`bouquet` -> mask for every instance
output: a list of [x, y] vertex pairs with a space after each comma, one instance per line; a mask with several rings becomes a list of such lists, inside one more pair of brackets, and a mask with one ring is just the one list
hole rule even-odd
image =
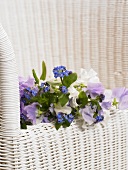
[[28, 125], [33, 125], [37, 123], [37, 120], [40, 120], [41, 123], [52, 123], [57, 130], [61, 127], [65, 128], [70, 126], [72, 122], [78, 119], [82, 122], [84, 128], [87, 125], [93, 126], [99, 123], [105, 125], [108, 121], [110, 117], [110, 110], [112, 107], [123, 110], [128, 108], [128, 89], [124, 87], [120, 87], [110, 90], [105, 89], [97, 76], [97, 74], [92, 68], [88, 72], [84, 69], [81, 69], [81, 72], [79, 76], [75, 73], [69, 70], [67, 70], [65, 66], [59, 66], [55, 67], [52, 71], [53, 71], [54, 79], [46, 80], [46, 66], [44, 60], [42, 63], [42, 73], [39, 79], [34, 69], [32, 70], [33, 78], [29, 76], [27, 80], [23, 79], [25, 78], [19, 77], [20, 102], [20, 120], [22, 129], [26, 129]]

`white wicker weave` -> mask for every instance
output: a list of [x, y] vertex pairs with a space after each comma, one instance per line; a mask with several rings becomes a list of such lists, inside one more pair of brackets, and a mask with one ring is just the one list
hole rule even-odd
[[80, 67], [89, 69], [91, 67], [97, 72], [101, 80], [107, 88], [118, 86], [128, 86], [128, 0], [0, 0], [0, 20], [6, 31], [11, 39], [16, 55], [18, 65], [19, 75], [29, 76], [33, 67], [41, 73], [41, 61], [45, 59], [48, 69], [48, 75], [51, 75], [52, 68], [57, 65], [62, 64], [68, 67], [70, 69], [79, 72]]
[[[0, 15], [4, 22], [4, 17], [8, 18], [17, 11], [17, 15], [22, 12], [23, 22], [19, 20], [19, 27], [10, 23], [10, 28], [15, 26], [15, 32], [8, 29], [10, 36], [14, 42], [18, 41], [18, 45], [14, 44], [18, 57], [20, 56], [18, 67], [21, 63], [22, 73], [28, 74], [27, 67], [30, 69], [32, 64], [31, 63], [38, 64], [41, 59], [35, 57], [38, 51], [38, 56], [42, 56], [41, 49], [41, 44], [45, 50], [43, 55], [47, 61], [49, 68], [56, 64], [63, 64], [75, 69], [86, 66], [88, 67], [90, 63], [99, 71], [101, 78], [107, 86], [115, 86], [116, 83], [120, 85], [127, 85], [126, 72], [128, 70], [127, 55], [127, 43], [126, 39], [128, 34], [127, 19], [128, 14], [127, 1], [123, 0], [56, 0], [26, 0], [0, 0], [0, 9], [9, 15]], [[83, 132], [75, 122], [71, 127], [57, 131], [49, 124], [39, 124], [31, 127], [27, 130], [20, 130], [20, 120], [18, 84], [15, 60], [12, 48], [9, 39], [0, 24], [0, 170], [86, 170], [128, 170], [128, 111], [112, 111], [110, 121], [106, 127], [99, 126], [95, 128], [88, 127]], [[23, 28], [26, 27], [24, 20], [29, 21], [27, 27], [29, 32], [36, 30], [36, 34], [29, 34], [29, 41], [27, 34]], [[120, 78], [115, 78], [115, 71], [120, 74]], [[21, 42], [21, 47], [22, 53], [17, 53]], [[34, 17], [43, 19], [33, 22]], [[82, 61], [85, 55], [87, 64]], [[39, 13], [33, 13], [32, 10], [39, 11]], [[24, 54], [25, 44], [27, 49]], [[23, 62], [22, 62], [21, 54], [23, 54]], [[30, 65], [25, 61], [31, 61]], [[34, 40], [38, 45], [33, 44]], [[86, 38], [84, 36], [86, 29]], [[29, 58], [32, 54], [32, 60]], [[18, 40], [19, 34], [21, 39]], [[39, 40], [38, 44], [35, 39]], [[13, 17], [14, 21], [17, 19]], [[116, 62], [115, 68], [113, 67]], [[33, 18], [29, 16], [31, 14]], [[17, 32], [20, 30], [20, 34]]]

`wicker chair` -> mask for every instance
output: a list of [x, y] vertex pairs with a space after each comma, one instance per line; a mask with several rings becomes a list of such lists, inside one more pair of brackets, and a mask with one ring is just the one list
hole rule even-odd
[[[124, 0], [101, 1], [95, 0], [54, 0], [34, 1], [12, 0], [11, 3], [6, 0], [0, 2], [0, 14], [2, 22], [11, 38], [16, 53], [16, 57], [19, 68], [19, 73], [25, 76], [29, 74], [32, 67], [36, 64], [36, 69], [40, 68], [40, 62], [44, 57], [48, 66], [48, 73], [50, 76], [50, 69], [57, 64], [63, 64], [70, 68], [78, 71], [80, 67], [90, 68], [90, 66], [96, 70], [99, 74], [101, 79], [106, 87], [123, 86], [128, 84], [128, 61], [127, 57], [128, 53], [127, 47], [128, 29], [127, 23], [128, 11], [128, 2]], [[2, 26], [0, 24], [0, 170], [77, 170], [128, 170], [128, 111], [111, 110], [111, 119], [106, 127], [98, 126], [94, 128], [87, 127], [83, 132], [75, 122], [70, 128], [57, 130], [50, 124], [40, 124], [32, 126], [25, 130], [20, 130], [20, 118], [19, 95], [17, 73], [15, 58], [12, 46]], [[11, 20], [12, 14], [17, 14], [10, 24], [5, 16], [8, 16]], [[22, 10], [22, 18], [17, 18]], [[33, 11], [39, 11], [34, 14]], [[35, 32], [37, 34], [28, 34]], [[15, 28], [10, 30], [9, 28]], [[38, 39], [41, 44], [38, 43]]]

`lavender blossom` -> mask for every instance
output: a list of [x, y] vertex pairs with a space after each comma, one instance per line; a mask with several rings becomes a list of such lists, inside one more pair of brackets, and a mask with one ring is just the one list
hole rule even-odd
[[37, 107], [38, 103], [33, 103], [30, 105], [26, 106], [23, 108], [23, 112], [24, 112], [28, 119], [29, 120], [30, 120], [32, 124], [36, 124], [36, 119]]
[[124, 87], [121, 87], [113, 89], [112, 94], [112, 98], [116, 99], [118, 106], [119, 109], [122, 110], [127, 109], [128, 107], [128, 89]]
[[29, 88], [30, 88], [34, 87], [35, 83], [34, 82], [34, 78], [28, 77], [28, 79], [27, 80], [23, 79], [25, 78], [19, 77], [19, 86], [20, 92], [20, 96], [21, 98], [24, 94], [24, 89]]
[[94, 123], [96, 121], [93, 117], [94, 113], [93, 108], [92, 110], [90, 106], [86, 106], [85, 108], [81, 109], [80, 108], [80, 113], [81, 113], [83, 118], [85, 121], [86, 122], [90, 125]]
[[92, 98], [98, 95], [99, 95], [103, 94], [104, 90], [104, 88], [102, 84], [100, 83], [90, 83], [92, 82], [88, 83], [87, 88], [87, 90]]

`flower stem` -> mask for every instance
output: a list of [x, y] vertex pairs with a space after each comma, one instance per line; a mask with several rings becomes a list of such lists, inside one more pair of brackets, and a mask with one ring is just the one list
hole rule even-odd
[[62, 77], [60, 77], [61, 81], [62, 85], [63, 84], [63, 80]]

